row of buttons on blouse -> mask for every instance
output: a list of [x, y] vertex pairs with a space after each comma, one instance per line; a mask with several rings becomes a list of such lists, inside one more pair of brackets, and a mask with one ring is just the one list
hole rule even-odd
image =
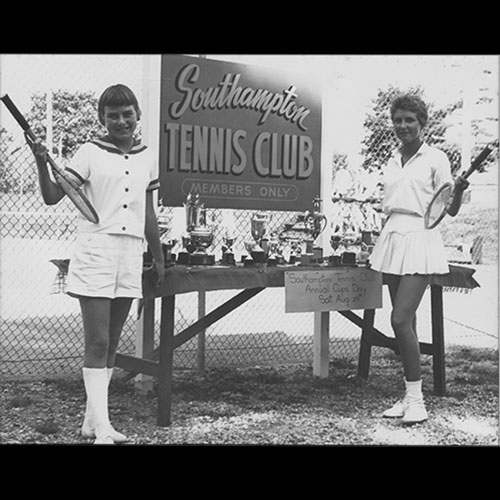
[[[125, 172], [125, 175], [129, 175], [130, 172], [127, 169]], [[129, 155], [124, 155], [124, 159], [127, 160], [129, 157]], [[124, 209], [127, 209], [129, 205], [125, 204], [123, 206]], [[127, 186], [125, 189], [125, 192], [129, 192], [129, 188]], [[122, 231], [124, 231], [126, 230], [126, 226], [122, 226]]]

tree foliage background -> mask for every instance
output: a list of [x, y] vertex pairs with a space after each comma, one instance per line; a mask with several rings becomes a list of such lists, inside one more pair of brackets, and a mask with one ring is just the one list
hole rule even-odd
[[[53, 93], [52, 100], [52, 128], [54, 152], [64, 160], [71, 158], [78, 146], [91, 139], [103, 132], [102, 127], [97, 119], [97, 98], [93, 92], [81, 92], [71, 93], [65, 90], [58, 90]], [[35, 133], [41, 137], [47, 138], [47, 129], [49, 125], [47, 117], [47, 94], [34, 94], [32, 98], [32, 105], [31, 110], [27, 118]]]
[[390, 106], [395, 97], [404, 93], [417, 95], [422, 98], [428, 107], [428, 122], [424, 130], [424, 139], [429, 145], [437, 147], [446, 152], [450, 160], [452, 172], [456, 172], [461, 167], [461, 149], [458, 144], [447, 141], [446, 132], [449, 126], [447, 119], [454, 111], [462, 107], [462, 100], [458, 101], [441, 108], [436, 106], [427, 100], [421, 87], [410, 88], [404, 92], [396, 87], [390, 86], [385, 89], [379, 89], [377, 95], [372, 101], [372, 110], [366, 117], [364, 124], [366, 133], [362, 143], [361, 153], [364, 158], [362, 165], [364, 169], [372, 168], [379, 169], [387, 162], [393, 150], [398, 147], [399, 142], [394, 132], [390, 115]]
[[[73, 155], [81, 144], [105, 132], [97, 118], [97, 96], [92, 92], [77, 92], [73, 93], [66, 90], [55, 90], [52, 95], [52, 113], [50, 118], [47, 113], [48, 103], [48, 96], [46, 92], [34, 93], [31, 97], [31, 108], [25, 117], [36, 135], [47, 142], [49, 127], [52, 133], [52, 148], [51, 155], [62, 167]], [[9, 133], [3, 127], [0, 131], [0, 192], [25, 194], [36, 191], [38, 182], [35, 162], [28, 147], [24, 144], [17, 144]]]

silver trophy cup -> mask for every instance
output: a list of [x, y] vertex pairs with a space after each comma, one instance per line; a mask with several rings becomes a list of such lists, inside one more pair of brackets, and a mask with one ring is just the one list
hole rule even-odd
[[266, 253], [262, 245], [262, 240], [267, 231], [268, 225], [272, 217], [267, 214], [263, 213], [253, 212], [251, 219], [251, 234], [254, 240], [255, 244], [250, 252], [253, 260], [257, 263], [261, 263], [265, 261], [266, 257]]
[[215, 263], [214, 255], [208, 254], [207, 249], [212, 245], [214, 237], [214, 227], [207, 225], [206, 216], [206, 209], [200, 200], [199, 194], [192, 195], [190, 192], [184, 205], [186, 214], [186, 230], [189, 237], [183, 237], [183, 241], [184, 247], [189, 251], [189, 264], [194, 265], [211, 265]]

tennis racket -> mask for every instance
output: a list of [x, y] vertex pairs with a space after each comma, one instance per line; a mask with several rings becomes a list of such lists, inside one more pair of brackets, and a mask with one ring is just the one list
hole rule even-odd
[[[437, 226], [445, 216], [447, 214], [450, 204], [454, 197], [454, 183], [449, 182], [442, 185], [434, 195], [425, 213], [424, 219], [425, 227], [431, 229]], [[474, 160], [469, 168], [465, 173], [460, 176], [464, 179], [467, 179], [481, 164], [489, 155], [494, 150], [494, 145], [490, 144], [484, 148]]]
[[[54, 179], [76, 207], [90, 222], [98, 224], [99, 220], [98, 214], [88, 199], [83, 193], [81, 189], [63, 169], [59, 168], [47, 152], [47, 161], [51, 168]], [[37, 137], [24, 117], [7, 94], [0, 98], [24, 132], [27, 141], [31, 148]]]

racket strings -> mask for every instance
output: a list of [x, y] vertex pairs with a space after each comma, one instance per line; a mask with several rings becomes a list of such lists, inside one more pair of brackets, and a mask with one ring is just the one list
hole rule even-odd
[[85, 196], [81, 192], [79, 188], [75, 188], [67, 179], [63, 177], [58, 173], [56, 173], [60, 187], [65, 193], [80, 212], [90, 221], [96, 223], [98, 222], [98, 218], [96, 213], [92, 206]]
[[447, 185], [438, 191], [431, 202], [428, 208], [427, 213], [427, 226], [432, 227], [440, 221], [444, 216], [448, 210], [448, 206], [453, 194], [453, 186]]
[[[51, 167], [52, 174], [57, 183], [77, 209], [90, 221], [94, 223], [98, 223], [99, 219], [97, 214], [88, 199], [83, 194], [80, 189], [80, 187], [76, 181], [72, 179], [70, 175], [66, 175], [57, 167], [48, 155], [48, 162]], [[30, 148], [33, 148], [34, 140], [25, 132], [25, 138]]]

